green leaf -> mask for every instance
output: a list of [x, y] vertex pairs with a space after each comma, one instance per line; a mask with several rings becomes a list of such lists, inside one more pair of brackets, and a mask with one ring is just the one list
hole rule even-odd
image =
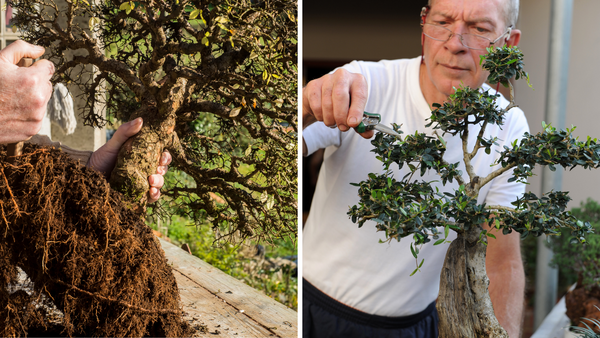
[[419, 269], [420, 268], [416, 268], [410, 275], [411, 276], [413, 276]]
[[444, 230], [445, 238], [447, 238], [449, 234], [449, 232], [450, 226], [448, 225], [446, 225]]
[[417, 257], [417, 253], [413, 247], [413, 243], [411, 243], [410, 247], [412, 255], [413, 255], [416, 260]]
[[496, 236], [488, 232], [489, 233], [486, 233], [487, 236], [492, 238], [496, 239]]
[[440, 239], [434, 243], [434, 246], [441, 244], [445, 241], [445, 238], [441, 238], [443, 239]]
[[419, 268], [421, 268], [424, 262], [424, 260], [423, 258], [421, 262], [418, 267]]

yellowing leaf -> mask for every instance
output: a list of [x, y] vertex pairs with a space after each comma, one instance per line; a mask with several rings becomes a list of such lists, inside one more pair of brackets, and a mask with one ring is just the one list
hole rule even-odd
[[243, 97], [241, 101], [242, 106], [245, 107], [246, 107], [246, 101], [244, 97]]
[[262, 76], [263, 80], [266, 80], [268, 77], [268, 73], [265, 69], [265, 71], [263, 71]]
[[125, 2], [121, 4], [119, 8], [121, 10], [131, 10], [131, 6], [130, 6], [129, 2]]
[[91, 17], [89, 21], [89, 29], [92, 30], [96, 25], [100, 24], [100, 19], [95, 17]]
[[189, 19], [193, 20], [194, 18], [195, 20], [198, 16], [198, 15], [203, 11], [199, 9], [197, 9], [193, 10], [190, 14]]
[[256, 98], [254, 99], [253, 100], [253, 108], [256, 108], [257, 106], [257, 102]]
[[274, 197], [271, 196], [268, 200], [268, 201], [265, 205], [266, 210], [269, 210], [273, 208], [275, 201]]
[[237, 107], [233, 109], [232, 109], [229, 114], [229, 117], [234, 117], [238, 115], [239, 115], [240, 111], [241, 111], [241, 107]]
[[267, 192], [265, 191], [261, 194], [260, 199], [261, 203], [265, 203], [267, 200], [269, 196]]
[[217, 23], [221, 23], [224, 24], [230, 21], [229, 20], [229, 19], [225, 17], [221, 16], [220, 16], [215, 19], [215, 20]]
[[13, 33], [17, 33], [18, 28], [14, 25], [11, 27], [11, 29]]

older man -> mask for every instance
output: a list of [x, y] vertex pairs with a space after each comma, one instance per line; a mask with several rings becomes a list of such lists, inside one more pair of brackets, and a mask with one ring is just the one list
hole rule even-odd
[[[308, 84], [303, 92], [304, 155], [309, 154], [320, 148], [325, 148], [324, 160], [309, 217], [304, 228], [303, 257], [303, 331], [305, 337], [437, 337], [437, 315], [434, 304], [439, 290], [440, 272], [448, 246], [424, 245], [418, 257], [426, 260], [421, 272], [409, 277], [416, 264], [410, 252], [408, 238], [399, 243], [377, 244], [384, 236], [368, 225], [360, 229], [346, 217], [347, 207], [358, 203], [357, 190], [348, 183], [364, 180], [370, 172], [380, 172], [382, 168], [365, 139], [373, 135], [372, 131], [361, 134], [349, 130], [360, 123], [364, 111], [380, 113], [384, 124], [399, 123], [406, 135], [417, 131], [432, 134], [432, 129], [425, 127], [433, 103], [443, 103], [460, 85], [494, 91], [484, 84], [487, 74], [480, 66], [480, 57], [488, 46], [518, 45], [521, 32], [514, 28], [518, 14], [518, 0], [432, 0], [422, 15], [422, 33], [423, 56], [414, 59], [373, 62], [353, 62]], [[490, 294], [498, 320], [511, 337], [519, 337], [522, 312], [524, 278], [518, 233], [503, 236], [497, 232], [496, 239], [490, 239], [486, 258]], [[522, 184], [507, 182], [508, 173], [497, 178], [479, 194], [478, 203], [508, 205], [525, 190]], [[513, 109], [507, 114], [504, 127], [488, 126], [486, 136], [496, 136], [507, 144], [529, 130], [522, 110]], [[447, 145], [446, 160], [452, 164], [462, 159], [461, 140], [445, 134]], [[495, 160], [493, 156], [478, 156], [474, 169], [483, 176]], [[440, 191], [451, 191], [457, 185], [440, 186]], [[436, 176], [428, 173], [422, 180], [434, 181]], [[395, 172], [396, 177], [403, 177], [407, 168]], [[501, 97], [498, 104], [505, 106], [509, 103]], [[469, 133], [477, 136], [478, 129]]]
[[[42, 57], [45, 48], [18, 40], [0, 51], [0, 144], [13, 143], [27, 140], [44, 145], [61, 146], [58, 142], [52, 142], [46, 137], [35, 136], [41, 128], [47, 104], [52, 92], [52, 86], [50, 80], [54, 73], [54, 65], [46, 60], [40, 60], [27, 68], [18, 67], [17, 63], [24, 57], [35, 58]], [[118, 152], [122, 144], [130, 137], [136, 134], [141, 130], [143, 121], [139, 118], [120, 126], [111, 139], [103, 146], [94, 152], [79, 151], [60, 146], [70, 155], [88, 166], [96, 169], [109, 176], [116, 162]], [[160, 196], [160, 190], [164, 183], [163, 177], [171, 160], [170, 154], [166, 151], [161, 157], [156, 174], [149, 176], [150, 189], [148, 193], [148, 202], [155, 202]]]

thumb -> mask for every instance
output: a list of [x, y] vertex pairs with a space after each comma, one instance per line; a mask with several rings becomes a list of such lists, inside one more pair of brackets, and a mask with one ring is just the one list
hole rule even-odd
[[143, 125], [143, 118], [139, 117], [135, 119], [124, 124], [119, 127], [111, 139], [106, 144], [110, 146], [111, 150], [115, 150], [118, 151], [123, 144], [131, 137], [137, 134], [141, 129]]
[[41, 57], [44, 53], [45, 50], [44, 47], [34, 45], [26, 42], [22, 40], [17, 40], [6, 47], [0, 51], [0, 61], [2, 61], [16, 65], [22, 58], [27, 57], [35, 59]]

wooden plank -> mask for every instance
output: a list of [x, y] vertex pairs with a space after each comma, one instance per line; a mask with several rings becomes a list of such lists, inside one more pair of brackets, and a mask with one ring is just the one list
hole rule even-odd
[[[254, 337], [250, 334], [258, 334], [263, 337], [271, 335], [284, 338], [291, 337], [297, 337], [298, 326], [297, 312], [272, 299], [255, 289], [243, 283], [176, 246], [159, 238], [167, 259], [173, 269], [178, 282], [185, 311], [192, 309], [195, 305], [197, 311], [200, 303], [208, 309], [200, 311], [198, 315], [203, 317], [204, 324], [208, 326], [207, 321], [212, 321], [217, 325], [225, 326], [231, 325], [230, 330], [243, 336]], [[213, 298], [219, 300], [232, 308], [224, 308], [216, 307], [210, 318], [211, 303], [204, 303]], [[203, 293], [200, 289], [204, 289], [209, 293]], [[208, 332], [214, 332], [211, 326]], [[243, 334], [236, 330], [245, 330]], [[225, 330], [218, 330], [223, 334]], [[187, 281], [182, 277], [187, 277]], [[250, 328], [253, 324], [255, 328]]]
[[211, 293], [186, 276], [175, 270], [173, 270], [179, 288], [181, 301], [185, 314], [184, 318], [196, 332], [196, 334], [200, 334], [204, 333], [229, 337], [245, 337], [254, 338], [276, 336], [273, 332], [268, 330], [246, 315], [228, 304], [225, 301]]

